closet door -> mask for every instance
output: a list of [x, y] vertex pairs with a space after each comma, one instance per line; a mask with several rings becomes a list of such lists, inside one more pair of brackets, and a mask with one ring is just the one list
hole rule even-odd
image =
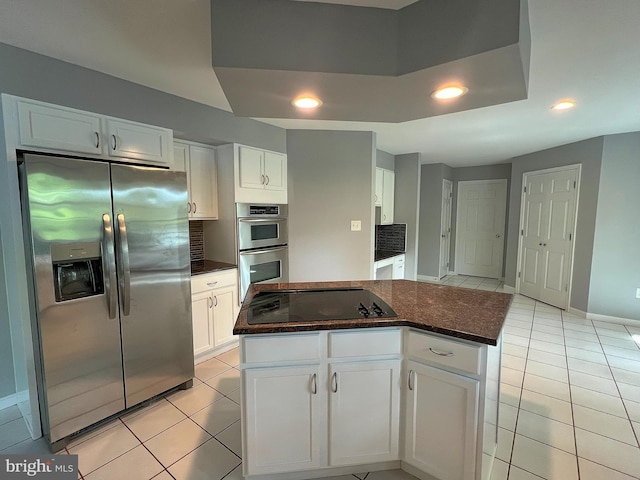
[[519, 277], [519, 293], [563, 309], [568, 307], [568, 295], [571, 270], [571, 258], [576, 209], [578, 172], [577, 166], [572, 168], [539, 173], [535, 172], [525, 174], [524, 181], [521, 233], [522, 238], [521, 247]]

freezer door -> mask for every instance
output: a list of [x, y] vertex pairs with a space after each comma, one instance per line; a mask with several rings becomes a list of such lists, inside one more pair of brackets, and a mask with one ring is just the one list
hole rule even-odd
[[47, 423], [51, 443], [122, 410], [124, 406], [119, 318], [117, 310], [114, 255], [111, 226], [112, 212], [108, 163], [26, 154], [20, 171], [23, 196], [23, 215], [28, 221], [25, 228], [32, 245], [32, 262], [35, 288], [33, 298], [37, 313], [36, 325], [39, 335], [42, 369], [40, 379], [45, 427]]
[[116, 238], [116, 256], [121, 317], [126, 406], [128, 408], [193, 378], [194, 370], [191, 313], [189, 236], [188, 230], [186, 177], [185, 173], [151, 168], [112, 164], [111, 171]]

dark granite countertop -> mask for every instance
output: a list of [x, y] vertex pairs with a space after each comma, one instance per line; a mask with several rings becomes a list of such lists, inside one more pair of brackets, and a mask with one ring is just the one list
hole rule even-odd
[[191, 262], [191, 276], [196, 275], [215, 272], [217, 271], [235, 268], [237, 268], [237, 265], [227, 263], [210, 260], [206, 260], [199, 261], [195, 261]]
[[405, 254], [405, 252], [392, 251], [384, 250], [375, 250], [374, 257], [374, 261], [378, 261], [382, 260], [396, 256]]
[[[233, 334], [251, 334], [362, 328], [396, 326], [406, 326], [490, 345], [496, 345], [513, 296], [509, 294], [477, 290], [406, 280], [379, 280], [367, 281], [264, 284], [251, 284], [234, 328]], [[247, 323], [246, 311], [252, 297], [259, 291], [286, 289], [339, 288], [345, 287], [362, 287], [376, 294], [389, 304], [397, 314], [397, 318], [362, 318], [350, 320], [341, 320], [251, 325]]]

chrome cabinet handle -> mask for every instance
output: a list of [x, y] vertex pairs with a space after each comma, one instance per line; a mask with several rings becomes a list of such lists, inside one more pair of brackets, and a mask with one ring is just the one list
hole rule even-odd
[[431, 347], [428, 349], [433, 353], [437, 355], [442, 356], [449, 357], [454, 356], [454, 353], [452, 352], [447, 352], [436, 350]]
[[192, 203], [188, 202], [188, 213], [191, 213], [191, 204]]
[[311, 389], [313, 395], [317, 394], [317, 375], [318, 374], [314, 373], [311, 378]]
[[104, 213], [102, 217], [103, 223], [103, 267], [106, 274], [105, 290], [107, 298], [108, 308], [108, 314], [110, 319], [116, 318], [117, 300], [117, 284], [115, 268], [113, 230], [109, 213]]
[[197, 206], [196, 202], [193, 202], [193, 213], [195, 214], [197, 211]]
[[207, 285], [208, 286], [212, 287], [216, 285], [219, 282], [215, 281], [213, 282], [208, 282]]
[[265, 184], [265, 175], [261, 175], [261, 184]]
[[213, 301], [212, 297], [208, 297], [209, 303], [209, 307], [210, 309], [213, 308]]
[[255, 255], [256, 255], [273, 252], [283, 251], [289, 249], [287, 248], [289, 247], [285, 246], [284, 247], [274, 248], [265, 249], [261, 250], [243, 251], [240, 252], [240, 256]]
[[413, 372], [414, 371], [410, 369], [408, 373], [408, 389], [411, 391], [413, 391], [413, 386], [411, 381]]
[[266, 183], [264, 184], [268, 185], [270, 180], [268, 175], [265, 175], [266, 181]]
[[217, 296], [214, 296], [215, 302], [214, 306], [217, 306], [218, 304]]
[[378, 198], [376, 194], [374, 194], [374, 202], [377, 202]]
[[98, 148], [99, 148], [100, 144], [100, 136], [99, 132], [95, 131], [94, 133], [96, 137], [96, 142], [95, 147]]
[[115, 134], [112, 134], [113, 144], [113, 150], [116, 151], [117, 149], [117, 138]]
[[332, 376], [332, 385], [331, 389], [333, 393], [337, 393], [338, 389], [338, 385], [337, 372], [334, 372]]
[[127, 235], [127, 231], [124, 214], [120, 213], [117, 217], [119, 232], [119, 241], [120, 245], [119, 252], [120, 253], [118, 262], [121, 266], [121, 274], [120, 282], [122, 297], [123, 316], [127, 316], [130, 314], [131, 296], [131, 285], [130, 270], [129, 253]]

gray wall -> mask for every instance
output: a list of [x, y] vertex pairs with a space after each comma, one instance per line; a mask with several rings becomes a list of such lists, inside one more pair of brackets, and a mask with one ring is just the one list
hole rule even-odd
[[414, 153], [395, 156], [395, 184], [394, 207], [394, 223], [407, 223], [406, 239], [405, 279], [415, 280], [417, 275], [418, 259], [419, 221], [420, 207], [419, 203], [421, 179], [421, 167], [420, 163], [421, 157], [419, 153]]
[[441, 163], [436, 164], [421, 165], [419, 205], [419, 230], [418, 253], [418, 264], [417, 275], [435, 277], [439, 277], [440, 236], [441, 224], [442, 196], [442, 181], [445, 177], [445, 171], [449, 172], [451, 168]]
[[505, 275], [505, 285], [515, 286], [517, 273], [518, 236], [520, 217], [523, 173], [566, 165], [582, 164], [577, 225], [575, 236], [575, 253], [573, 265], [573, 279], [570, 306], [587, 312], [597, 204], [602, 154], [604, 140], [602, 136], [518, 157], [512, 159], [512, 169], [508, 224], [508, 236]]
[[[380, 150], [376, 150], [376, 167], [383, 168], [389, 170], [395, 170], [395, 161], [394, 156], [384, 151]], [[396, 182], [397, 184], [397, 179]]]
[[281, 152], [286, 152], [286, 130], [250, 119], [236, 117], [231, 113], [98, 72], [11, 46], [0, 43], [0, 92], [25, 97], [172, 129], [176, 137], [215, 145], [236, 142]]
[[458, 181], [465, 181], [486, 180], [501, 179], [507, 179], [507, 203], [505, 217], [505, 232], [503, 237], [505, 241], [505, 246], [503, 254], [503, 265], [502, 274], [504, 277], [506, 262], [506, 256], [508, 237], [507, 226], [510, 206], [509, 201], [510, 197], [511, 167], [510, 163], [499, 164], [471, 167], [464, 167], [451, 169], [453, 184], [452, 219], [451, 234], [451, 249], [450, 260], [451, 270], [455, 270], [456, 221], [457, 223], [457, 203]]
[[[318, 281], [371, 279], [374, 251], [374, 218], [373, 195], [376, 157], [375, 136], [372, 132], [321, 131], [311, 130], [288, 130], [287, 135], [289, 197], [289, 256], [291, 281]], [[361, 220], [363, 229], [359, 232], [350, 232], [350, 220]]]
[[640, 206], [640, 189], [638, 183], [640, 179], [640, 132], [605, 137], [601, 169], [593, 249], [593, 259], [591, 271], [588, 308], [590, 313], [640, 320], [640, 299], [635, 298], [636, 289], [640, 287], [640, 222], [638, 218], [638, 206]]
[[[7, 396], [15, 393], [15, 384], [9, 320], [9, 316], [7, 308], [6, 286], [5, 282], [4, 275], [0, 275], [0, 399]], [[0, 234], [0, 271], [4, 272], [4, 268], [2, 244], [2, 238]]]

